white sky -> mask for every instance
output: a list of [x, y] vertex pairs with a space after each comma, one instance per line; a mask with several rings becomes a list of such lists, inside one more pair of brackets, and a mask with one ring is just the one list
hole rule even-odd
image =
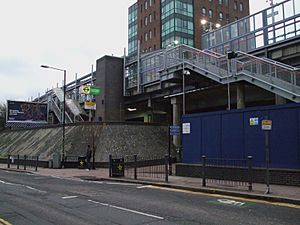
[[[0, 102], [4, 102], [7, 100], [27, 100], [32, 97], [37, 97], [38, 93], [43, 94], [49, 88], [56, 87], [57, 83], [61, 86], [63, 77], [63, 73], [59, 71], [44, 69], [39, 66], [43, 64], [68, 70], [67, 71], [67, 82], [72, 81], [75, 77], [75, 72], [80, 77], [90, 73], [92, 63], [96, 68], [95, 61], [105, 55], [123, 56], [124, 47], [127, 47], [127, 19], [128, 7], [132, 5], [137, 0], [0, 0], [0, 81], [1, 85], [0, 94]], [[264, 0], [250, 0], [250, 8], [251, 12], [256, 12], [270, 5]]]

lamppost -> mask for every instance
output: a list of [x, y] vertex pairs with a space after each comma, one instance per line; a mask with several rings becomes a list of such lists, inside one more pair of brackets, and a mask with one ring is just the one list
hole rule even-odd
[[183, 59], [182, 63], [183, 67], [182, 68], [182, 74], [183, 78], [182, 87], [183, 96], [182, 101], [182, 114], [185, 115], [185, 110], [186, 112], [185, 107], [186, 109], [185, 105], [185, 101], [186, 103], [185, 98], [185, 75], [190, 75], [190, 71], [189, 70], [185, 70], [184, 67], [184, 51], [182, 51], [182, 61]]
[[62, 137], [62, 168], [64, 168], [65, 152], [65, 117], [66, 99], [66, 70], [58, 68], [45, 65], [41, 65], [42, 69], [43, 68], [51, 69], [61, 71], [64, 73], [64, 79], [63, 96], [63, 104], [62, 121], [63, 134]]

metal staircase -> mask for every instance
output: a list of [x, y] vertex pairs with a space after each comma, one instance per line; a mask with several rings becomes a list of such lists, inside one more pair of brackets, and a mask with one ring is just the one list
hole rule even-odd
[[230, 60], [228, 60], [226, 56], [210, 51], [204, 51], [184, 45], [182, 45], [169, 49], [160, 54], [160, 60], [159, 64], [160, 80], [164, 80], [163, 76], [179, 70], [183, 68], [194, 71], [215, 81], [224, 84], [231, 83], [243, 80], [290, 100], [296, 102], [300, 102], [300, 72], [299, 68], [292, 67], [275, 61], [270, 59], [256, 57], [254, 56], [240, 51], [236, 52], [236, 57]]
[[[73, 99], [66, 98], [66, 106], [65, 115], [66, 123], [73, 123], [77, 121], [84, 121], [84, 120], [81, 115], [85, 115], [86, 114], [82, 109], [78, 102], [77, 102]], [[61, 121], [62, 123], [62, 112], [59, 106], [53, 98], [52, 97], [51, 104], [51, 108], [58, 119], [60, 123]], [[63, 103], [64, 99], [64, 94], [62, 89], [60, 88], [54, 88], [53, 91], [54, 96], [56, 96], [59, 102], [62, 103]], [[71, 118], [70, 113], [73, 115], [73, 119]]]

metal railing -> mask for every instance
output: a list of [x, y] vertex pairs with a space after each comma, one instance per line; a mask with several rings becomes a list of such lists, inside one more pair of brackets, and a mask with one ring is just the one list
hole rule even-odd
[[7, 160], [7, 168], [11, 168], [27, 170], [33, 170], [38, 171], [39, 163], [39, 156], [33, 156], [23, 155], [25, 156], [17, 155], [8, 155]]
[[253, 181], [252, 172], [252, 156], [250, 156], [246, 159], [235, 159], [207, 158], [206, 156], [202, 156], [202, 186], [207, 186], [207, 183], [228, 186], [247, 186], [249, 191], [253, 190], [252, 189], [252, 179]]

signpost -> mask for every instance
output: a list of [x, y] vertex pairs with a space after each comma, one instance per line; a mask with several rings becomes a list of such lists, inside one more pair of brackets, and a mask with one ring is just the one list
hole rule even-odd
[[172, 175], [172, 170], [171, 155], [171, 136], [176, 136], [180, 135], [180, 126], [178, 125], [172, 125], [174, 126], [169, 126], [169, 136], [168, 134], [169, 140], [168, 152], [169, 164], [169, 175]]
[[79, 90], [81, 94], [94, 95], [100, 95], [101, 90], [100, 87], [94, 86], [81, 86], [79, 89]]
[[263, 131], [265, 131], [265, 144], [266, 162], [266, 183], [267, 187], [266, 194], [269, 194], [270, 192], [270, 174], [269, 170], [270, 158], [270, 152], [269, 137], [269, 133], [272, 129], [272, 121], [270, 120], [266, 117], [266, 119], [262, 120], [261, 125]]

